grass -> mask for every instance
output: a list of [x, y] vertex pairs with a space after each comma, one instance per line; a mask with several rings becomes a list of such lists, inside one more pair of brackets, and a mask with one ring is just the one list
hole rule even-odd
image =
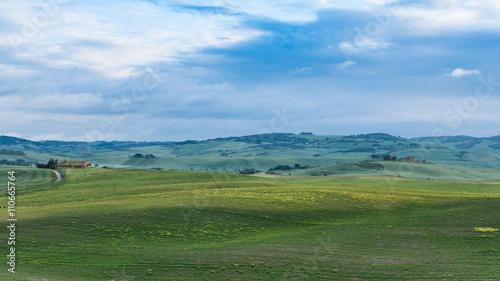
[[186, 171], [217, 171], [221, 172], [226, 171], [233, 172], [238, 169], [242, 170], [248, 168], [254, 168], [259, 170], [266, 171], [273, 167], [283, 164], [292, 166], [297, 163], [305, 165], [311, 164], [325, 166], [329, 166], [334, 164], [349, 163], [354, 161], [363, 160], [363, 158], [326, 158], [304, 157], [261, 157], [257, 156], [253, 157], [225, 157], [215, 156], [193, 157], [162, 157], [154, 159], [137, 159], [125, 157], [114, 157], [108, 157], [89, 158], [93, 165], [98, 163], [99, 167], [108, 166], [117, 168], [140, 169], [162, 168], [163, 169], [174, 169]]
[[[15, 181], [16, 187], [22, 187], [39, 185], [44, 184], [51, 182], [55, 179], [55, 175], [50, 170], [31, 168], [18, 167], [14, 167], [10, 168], [12, 166], [3, 166], [0, 170], [0, 175], [2, 175], [5, 180], [6, 185], [8, 175], [7, 173], [11, 171], [15, 171], [16, 180]], [[6, 187], [2, 187], [1, 190], [6, 190]]]
[[322, 176], [323, 175], [360, 175], [387, 176], [431, 180], [464, 181], [500, 181], [500, 170], [496, 169], [484, 169], [452, 166], [434, 163], [408, 162], [399, 162], [383, 161], [381, 162], [373, 162], [354, 164], [343, 164], [311, 169], [303, 169], [287, 171], [280, 171], [281, 174]]
[[[265, 171], [278, 165], [311, 165], [324, 167], [367, 160], [371, 160], [373, 154], [383, 155], [390, 154], [399, 158], [411, 155], [429, 162], [473, 168], [500, 169], [500, 149], [495, 149], [498, 145], [497, 139], [457, 137], [407, 139], [384, 135], [328, 136], [280, 134], [250, 136], [223, 138], [198, 142], [166, 143], [135, 143], [129, 142], [103, 143], [80, 143], [60, 142], [26, 143], [21, 140], [2, 138], [1, 149], [6, 150], [4, 154], [13, 154], [10, 150], [23, 151], [24, 155], [3, 155], [1, 159], [47, 162], [50, 158], [62, 160], [67, 159], [90, 160], [94, 165], [133, 169], [146, 169], [157, 168], [190, 171], [232, 171], [252, 168]], [[129, 159], [135, 153], [152, 154], [160, 158], [153, 160]]]
[[26, 192], [20, 191], [17, 198], [19, 222], [17, 251], [18, 265], [16, 275], [8, 273], [6, 265], [0, 270], [2, 280], [216, 280], [258, 280], [461, 279], [499, 279], [500, 227], [500, 184], [423, 181], [383, 178], [267, 178], [220, 173], [87, 169], [67, 169], [65, 181], [56, 184], [53, 192], [48, 184]]

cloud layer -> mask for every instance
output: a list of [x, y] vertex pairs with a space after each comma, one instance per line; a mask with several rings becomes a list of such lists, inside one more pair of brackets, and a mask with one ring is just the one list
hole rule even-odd
[[50, 138], [79, 140], [179, 140], [280, 131], [293, 132], [310, 131], [323, 134], [344, 134], [383, 132], [406, 136], [432, 135], [436, 130], [446, 134], [495, 135], [499, 120], [494, 106], [500, 102], [492, 93], [498, 88], [500, 27], [500, 4], [494, 0], [472, 1], [448, 0], [438, 1], [359, 0], [353, 1], [318, 0], [310, 1], [287, 0], [278, 2], [228, 0], [208, 1], [142, 1], [138, 0], [112, 1], [21, 0], [0, 4], [0, 8], [10, 11], [0, 16], [0, 116], [7, 121], [0, 124], [0, 133], [36, 139]]

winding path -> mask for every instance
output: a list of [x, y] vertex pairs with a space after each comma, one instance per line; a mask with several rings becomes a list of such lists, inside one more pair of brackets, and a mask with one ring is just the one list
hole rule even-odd
[[56, 183], [61, 181], [62, 179], [61, 174], [55, 170], [50, 169], [52, 170], [51, 171], [55, 173], [56, 177], [56, 180], [52, 183]]

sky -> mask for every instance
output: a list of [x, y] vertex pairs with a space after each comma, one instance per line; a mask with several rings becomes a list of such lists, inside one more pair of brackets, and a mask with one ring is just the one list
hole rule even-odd
[[500, 16], [500, 2], [496, 0], [406, 0], [310, 0], [254, 1], [232, 0], [205, 1], [125, 0], [17, 0], [0, 2], [0, 134], [36, 140], [101, 141], [123, 140], [142, 141], [175, 141], [280, 132], [294, 133], [309, 132], [320, 135], [345, 135], [371, 133], [385, 133], [405, 137], [460, 135], [483, 137], [500, 135]]

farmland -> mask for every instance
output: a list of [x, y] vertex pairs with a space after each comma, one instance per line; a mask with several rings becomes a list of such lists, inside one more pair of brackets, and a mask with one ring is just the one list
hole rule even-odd
[[28, 168], [21, 168], [17, 167], [13, 168], [8, 166], [4, 166], [0, 165], [0, 174], [6, 177], [8, 171], [14, 171], [17, 176], [16, 185], [18, 187], [23, 187], [40, 185], [52, 182], [55, 178], [54, 174], [49, 170], [44, 169]]
[[[236, 172], [246, 169], [254, 169], [265, 171], [278, 165], [309, 165], [320, 168], [366, 161], [378, 160], [377, 156], [391, 155], [398, 158], [414, 156], [416, 160], [445, 165], [481, 169], [500, 169], [500, 137], [478, 138], [464, 136], [444, 137], [427, 137], [410, 139], [383, 134], [366, 134], [346, 136], [319, 136], [308, 134], [273, 133], [257, 135], [177, 142], [72, 142], [46, 141], [38, 142], [4, 136], [0, 136], [0, 148], [3, 152], [1, 161], [47, 162], [50, 158], [62, 160], [67, 159], [90, 160], [93, 166], [130, 169], [173, 169], [185, 171], [220, 171]], [[156, 157], [140, 159], [133, 156], [137, 154], [151, 154]]]
[[274, 171], [275, 173], [285, 175], [305, 175], [312, 176], [337, 175], [341, 176], [346, 175], [384, 176], [409, 178], [429, 180], [438, 180], [477, 181], [491, 181], [500, 182], [500, 170], [496, 169], [486, 169], [463, 167], [431, 163], [407, 162], [380, 161], [375, 162], [349, 163], [311, 169], [303, 169], [283, 170]]
[[[19, 192], [17, 197], [19, 222], [17, 252], [18, 257], [17, 274], [10, 274], [4, 264], [0, 273], [0, 279], [25, 280], [157, 280], [161, 279], [184, 280], [287, 280], [432, 279], [499, 279], [500, 254], [500, 185], [492, 183], [408, 180], [396, 177], [272, 177], [247, 176], [232, 173], [94, 169], [67, 169], [65, 181], [54, 184], [54, 191], [47, 185]], [[6, 198], [2, 196], [1, 206], [6, 206]]]

